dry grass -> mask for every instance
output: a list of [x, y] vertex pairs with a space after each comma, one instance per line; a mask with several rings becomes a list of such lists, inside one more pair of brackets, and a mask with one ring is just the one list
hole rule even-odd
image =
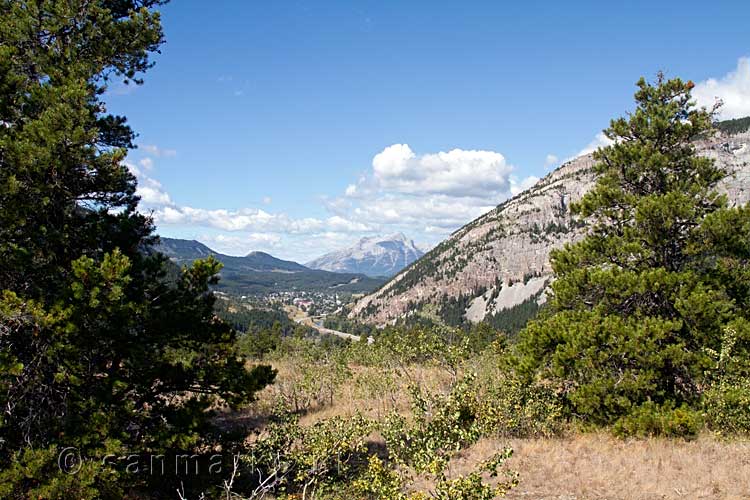
[[[484, 439], [455, 458], [451, 466], [451, 474], [465, 474], [481, 461], [508, 445], [514, 449], [514, 455], [507, 465], [520, 473], [520, 484], [506, 497], [512, 499], [565, 500], [750, 499], [750, 441], [724, 441], [707, 434], [691, 442], [663, 439], [621, 440], [604, 433], [586, 433], [555, 439]], [[406, 376], [390, 377], [374, 368], [355, 367], [349, 380], [337, 388], [332, 404], [314, 404], [301, 420], [304, 425], [337, 415], [351, 415], [358, 411], [371, 418], [380, 418], [392, 410], [407, 412], [409, 407]], [[244, 417], [254, 425], [260, 424], [259, 416], [267, 412], [281, 392], [290, 388], [284, 384], [296, 379], [301, 375], [295, 363], [275, 362], [274, 366], [280, 370], [277, 384], [264, 390], [258, 405]], [[447, 390], [451, 384], [447, 372], [438, 368], [417, 367], [410, 370], [409, 379], [432, 390]]]
[[623, 441], [605, 434], [592, 433], [557, 439], [516, 439], [508, 440], [484, 439], [458, 457], [451, 472], [459, 474], [470, 469], [473, 465], [505, 446], [514, 448], [514, 457], [507, 463], [510, 468], [520, 473], [521, 484], [506, 497], [513, 499], [576, 500], [726, 499], [750, 499], [750, 441], [722, 441], [707, 435], [690, 442], [662, 439], [633, 440]]
[[[404, 413], [409, 411], [410, 397], [407, 389], [410, 382], [431, 391], [448, 391], [452, 379], [446, 370], [436, 367], [414, 366], [408, 368], [408, 374], [395, 375], [391, 372], [373, 367], [352, 366], [350, 378], [335, 388], [332, 405], [328, 399], [325, 380], [319, 380], [320, 398], [312, 403], [308, 411], [301, 416], [301, 424], [307, 424], [335, 416], [349, 416], [360, 413], [369, 418], [381, 419], [394, 410]], [[280, 398], [291, 393], [305, 375], [298, 365], [289, 360], [273, 361], [273, 365], [278, 371], [276, 383], [264, 389], [259, 395], [259, 401], [248, 411], [260, 414], [267, 413]]]

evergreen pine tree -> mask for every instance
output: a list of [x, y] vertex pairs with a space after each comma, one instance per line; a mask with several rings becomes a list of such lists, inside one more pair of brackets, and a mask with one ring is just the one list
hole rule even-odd
[[590, 231], [583, 240], [552, 253], [551, 260], [556, 279], [548, 313], [530, 323], [522, 333], [518, 351], [518, 369], [527, 376], [551, 382], [565, 398], [572, 413], [598, 423], [608, 424], [646, 404], [670, 408], [697, 402], [726, 330], [737, 331], [736, 351], [747, 359], [750, 324], [749, 268], [750, 246], [750, 208], [728, 207], [726, 197], [717, 193], [717, 184], [728, 174], [710, 159], [696, 154], [694, 142], [711, 134], [713, 111], [695, 107], [690, 94], [693, 83], [666, 79], [660, 74], [655, 85], [640, 79], [635, 97], [637, 107], [631, 115], [612, 121], [605, 134], [614, 143], [595, 152], [598, 183], [572, 210], [590, 222]]
[[[152, 220], [137, 212], [136, 182], [123, 161], [135, 137], [124, 118], [108, 114], [102, 99], [108, 84], [119, 79], [137, 85], [141, 74], [150, 67], [149, 56], [163, 41], [156, 0], [0, 0], [0, 409], [0, 498], [121, 498], [126, 488], [145, 488], [145, 482], [158, 480], [154, 474], [126, 474], [120, 466], [100, 467], [104, 455], [200, 453], [222, 442], [221, 435], [210, 424], [209, 405], [220, 401], [236, 406], [251, 400], [255, 392], [273, 380], [274, 372], [267, 365], [248, 370], [235, 352], [235, 331], [214, 316], [211, 286], [220, 267], [215, 260], [200, 261], [183, 271], [176, 283], [166, 278], [166, 258], [147, 250], [154, 241]], [[57, 467], [60, 447], [75, 447], [85, 460], [79, 474], [67, 475]], [[167, 478], [163, 486], [173, 492], [179, 478]]]

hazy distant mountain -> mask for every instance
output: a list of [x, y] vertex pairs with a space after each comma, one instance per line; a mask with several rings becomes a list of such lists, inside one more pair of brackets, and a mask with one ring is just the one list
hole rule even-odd
[[218, 287], [229, 292], [244, 294], [260, 294], [274, 291], [295, 290], [351, 292], [355, 293], [372, 291], [382, 284], [384, 280], [378, 280], [360, 273], [338, 273], [308, 268], [296, 262], [279, 259], [263, 252], [253, 252], [241, 257], [224, 255], [197, 241], [161, 237], [156, 249], [178, 265], [187, 264], [194, 260], [212, 255], [224, 264], [221, 274], [221, 280]]
[[307, 267], [335, 272], [345, 272], [360, 273], [370, 276], [391, 276], [397, 273], [421, 257], [424, 253], [409, 239], [402, 232], [384, 237], [367, 237], [360, 239], [358, 243], [351, 247], [326, 254], [306, 264]]

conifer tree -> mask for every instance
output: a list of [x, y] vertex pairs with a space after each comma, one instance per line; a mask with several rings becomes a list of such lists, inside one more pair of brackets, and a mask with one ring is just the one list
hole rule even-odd
[[[183, 270], [177, 282], [166, 278], [167, 258], [148, 250], [155, 241], [151, 220], [137, 211], [136, 181], [123, 162], [135, 136], [123, 117], [108, 114], [102, 98], [113, 80], [139, 84], [142, 73], [152, 65], [148, 56], [159, 48], [163, 38], [156, 0], [0, 0], [0, 498], [121, 498], [127, 490], [158, 487], [144, 483], [158, 480], [155, 474], [126, 474], [121, 463], [101, 468], [103, 455], [199, 453], [223, 441], [210, 424], [208, 406], [218, 402], [239, 405], [251, 400], [255, 392], [273, 380], [274, 373], [267, 365], [248, 370], [235, 352], [235, 331], [214, 316], [210, 285], [216, 281], [219, 264], [214, 260], [201, 261]], [[58, 467], [58, 451], [63, 447], [75, 447], [84, 461], [78, 474], [67, 474]], [[176, 478], [158, 478], [173, 493]]]
[[712, 134], [713, 109], [697, 108], [691, 99], [692, 83], [676, 79], [667, 80], [660, 74], [654, 85], [640, 79], [635, 97], [636, 110], [626, 117], [613, 120], [604, 134], [614, 143], [595, 152], [597, 184], [572, 210], [591, 224], [585, 239], [553, 252], [551, 260], [555, 276], [549, 314], [529, 324], [522, 333], [517, 355], [521, 373], [554, 384], [567, 401], [570, 412], [597, 423], [610, 423], [646, 404], [669, 408], [697, 402], [727, 329], [737, 332], [736, 352], [747, 358], [750, 335], [749, 259], [750, 255], [750, 208], [728, 206], [726, 197], [717, 193], [717, 185], [728, 174], [708, 157], [696, 155], [695, 142]]

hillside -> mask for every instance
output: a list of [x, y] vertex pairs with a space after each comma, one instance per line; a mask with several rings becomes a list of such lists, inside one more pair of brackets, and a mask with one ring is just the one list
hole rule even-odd
[[[595, 184], [592, 155], [586, 155], [565, 163], [533, 186], [458, 230], [445, 240], [378, 290], [356, 302], [349, 317], [376, 324], [387, 324], [409, 315], [440, 316], [445, 321], [458, 306], [460, 315], [473, 322], [497, 316], [545, 299], [544, 291], [551, 278], [549, 259], [550, 251], [579, 238], [585, 229], [585, 224], [572, 218], [569, 209], [571, 203], [580, 199]], [[697, 144], [700, 153], [715, 159], [735, 174], [721, 185], [732, 203], [746, 203], [750, 198], [750, 132], [747, 128], [750, 119], [720, 123], [720, 130], [727, 130]]]
[[345, 249], [328, 253], [306, 264], [308, 268], [339, 272], [361, 273], [373, 277], [394, 275], [421, 257], [424, 253], [409, 239], [403, 233], [398, 233], [385, 237], [365, 237], [361, 239], [354, 245]]
[[225, 255], [215, 251], [198, 241], [169, 238], [161, 238], [156, 250], [168, 256], [171, 261], [179, 265], [187, 264], [197, 259], [212, 255], [224, 264], [218, 289], [235, 294], [255, 295], [281, 291], [298, 290], [325, 292], [344, 292], [355, 293], [370, 292], [382, 284], [384, 280], [372, 278], [359, 273], [339, 273], [310, 269], [296, 262], [279, 259], [263, 252], [252, 252], [243, 257]]

